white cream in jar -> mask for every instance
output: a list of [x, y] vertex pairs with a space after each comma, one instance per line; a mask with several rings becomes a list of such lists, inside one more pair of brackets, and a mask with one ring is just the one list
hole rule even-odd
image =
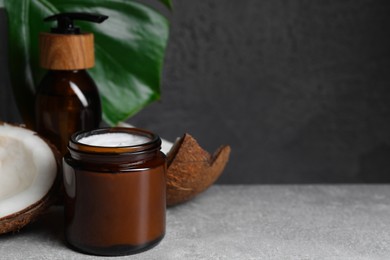
[[92, 135], [85, 137], [81, 138], [78, 142], [84, 144], [92, 146], [107, 147], [119, 147], [134, 146], [144, 144], [150, 141], [150, 139], [144, 136], [124, 133], [103, 133], [105, 134], [100, 134]]

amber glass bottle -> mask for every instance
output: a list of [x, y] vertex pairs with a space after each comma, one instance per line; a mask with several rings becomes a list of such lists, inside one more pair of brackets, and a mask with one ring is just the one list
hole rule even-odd
[[101, 120], [101, 109], [100, 100], [97, 88], [93, 80], [88, 74], [86, 69], [94, 67], [94, 38], [92, 33], [81, 33], [80, 28], [73, 26], [73, 20], [82, 20], [100, 23], [105, 20], [107, 16], [87, 14], [83, 13], [64, 13], [55, 15], [46, 18], [45, 21], [58, 21], [58, 27], [52, 28], [50, 33], [41, 33], [39, 38], [40, 52], [40, 61], [41, 67], [49, 70], [43, 78], [37, 89], [35, 104], [35, 127], [37, 132], [48, 139], [64, 154], [70, 137], [75, 132], [81, 130], [90, 130], [98, 127]]
[[85, 70], [74, 70], [70, 71], [62, 70], [51, 70], [46, 74], [41, 83], [36, 98], [36, 128], [37, 132], [49, 139], [60, 151], [63, 155], [67, 150], [67, 144], [71, 135], [79, 130], [91, 130], [98, 127], [101, 120], [101, 106], [97, 88], [94, 82]]
[[[165, 155], [160, 151], [161, 141], [157, 135], [144, 130], [132, 128], [105, 128], [97, 130], [80, 132], [73, 135], [69, 142], [69, 153], [64, 157], [63, 168], [65, 192], [65, 238], [72, 247], [82, 252], [90, 254], [111, 256], [133, 254], [146, 250], [158, 244], [165, 234], [166, 182], [165, 172], [166, 168], [166, 162]], [[140, 144], [129, 146], [111, 147], [90, 145], [79, 142], [81, 138], [109, 133], [122, 133], [144, 137], [148, 140]]]

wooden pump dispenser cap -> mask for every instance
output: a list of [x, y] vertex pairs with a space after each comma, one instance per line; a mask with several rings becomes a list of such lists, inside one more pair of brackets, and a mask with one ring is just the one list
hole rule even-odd
[[40, 59], [40, 63], [41, 67], [51, 70], [76, 70], [92, 68], [94, 65], [94, 35], [91, 33], [81, 33], [79, 28], [74, 26], [73, 21], [76, 20], [81, 20], [100, 23], [107, 19], [109, 17], [103, 15], [84, 13], [61, 13], [45, 18], [44, 21], [58, 21], [58, 26], [51, 29], [51, 33], [40, 33], [39, 37]]

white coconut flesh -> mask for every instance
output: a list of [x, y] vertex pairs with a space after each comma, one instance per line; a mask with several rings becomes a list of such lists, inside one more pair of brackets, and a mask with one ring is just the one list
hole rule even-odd
[[4, 124], [0, 124], [0, 219], [23, 210], [40, 201], [50, 190], [56, 178], [57, 170], [56, 160], [52, 150], [47, 143], [33, 132], [25, 128]]

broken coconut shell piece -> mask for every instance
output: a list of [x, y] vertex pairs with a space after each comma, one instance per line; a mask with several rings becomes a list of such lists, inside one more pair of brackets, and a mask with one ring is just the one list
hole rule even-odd
[[48, 208], [55, 199], [59, 186], [59, 154], [56, 148], [51, 145], [32, 131], [21, 127], [0, 122], [0, 234], [18, 230], [30, 222], [34, 220]]
[[168, 162], [167, 179], [167, 205], [170, 206], [176, 205], [182, 203], [191, 199], [208, 188], [216, 181], [223, 171], [228, 161], [231, 149], [230, 146], [222, 146], [212, 155], [200, 147], [196, 140], [190, 134], [185, 134], [182, 138], [177, 141], [167, 155]]

